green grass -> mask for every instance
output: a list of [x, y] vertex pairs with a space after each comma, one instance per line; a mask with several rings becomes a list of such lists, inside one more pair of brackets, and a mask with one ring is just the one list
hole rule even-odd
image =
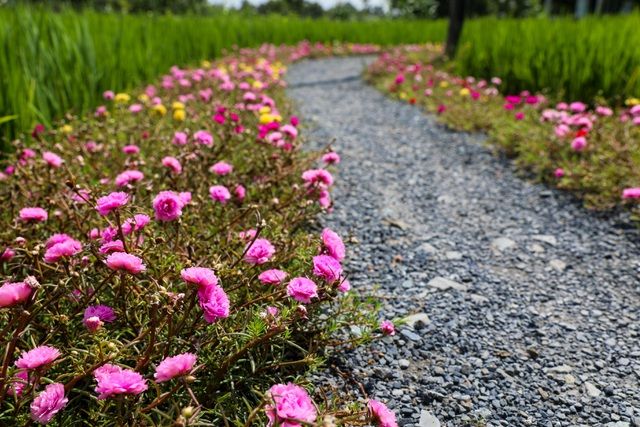
[[[30, 129], [37, 121], [48, 125], [71, 109], [76, 113], [86, 112], [101, 102], [101, 94], [105, 89], [125, 90], [153, 80], [176, 63], [181, 66], [220, 56], [221, 52], [234, 46], [251, 47], [264, 43], [291, 44], [306, 39], [312, 41], [339, 41], [383, 44], [415, 43], [441, 40], [446, 30], [445, 21], [384, 21], [342, 22], [273, 16], [263, 17], [244, 17], [235, 13], [209, 17], [104, 14], [90, 11], [78, 12], [68, 10], [57, 14], [47, 10], [23, 8], [6, 8], [0, 11], [0, 135], [13, 137], [20, 131]], [[13, 119], [2, 122], [3, 117], [16, 115]]]
[[563, 97], [568, 100], [582, 100], [588, 102], [599, 96], [616, 101], [628, 96], [640, 96], [640, 15], [635, 14], [626, 16], [591, 17], [578, 21], [570, 18], [509, 20], [491, 18], [471, 21], [464, 24], [461, 47], [456, 58], [458, 74], [482, 77], [500, 76], [504, 82], [503, 88], [508, 93], [523, 90], [545, 90], [554, 98]]

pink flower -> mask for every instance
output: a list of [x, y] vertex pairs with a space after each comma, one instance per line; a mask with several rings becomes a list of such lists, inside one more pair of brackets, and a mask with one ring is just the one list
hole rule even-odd
[[437, 113], [440, 114], [444, 113], [446, 110], [447, 109], [445, 105], [443, 104], [439, 104], [437, 108]]
[[270, 403], [265, 406], [265, 412], [269, 420], [267, 427], [302, 427], [302, 425], [309, 425], [314, 423], [317, 416], [317, 412], [314, 404], [305, 389], [292, 383], [286, 384], [278, 384], [273, 386], [269, 389]]
[[327, 171], [323, 169], [318, 169], [314, 170], [309, 170], [305, 171], [302, 175], [302, 179], [304, 180], [307, 187], [310, 187], [316, 184], [321, 188], [327, 188], [333, 184], [333, 178], [331, 174]]
[[241, 231], [238, 233], [238, 237], [243, 240], [251, 241], [256, 235], [257, 231], [254, 229], [250, 229], [245, 231]]
[[229, 191], [225, 186], [220, 185], [210, 186], [209, 191], [210, 197], [215, 201], [225, 204], [229, 200], [231, 199], [231, 195]]
[[312, 298], [318, 297], [317, 290], [317, 285], [311, 280], [305, 277], [297, 277], [292, 279], [289, 283], [287, 287], [287, 294], [294, 299], [299, 302], [307, 304], [310, 303]]
[[220, 318], [225, 318], [229, 316], [230, 310], [230, 301], [223, 288], [217, 285], [210, 285], [199, 288], [198, 292], [199, 304], [203, 311], [205, 320], [210, 323], [214, 323]]
[[115, 96], [114, 92], [110, 90], [106, 90], [108, 91], [103, 92], [103, 98], [106, 100], [113, 100]]
[[251, 245], [244, 256], [244, 260], [250, 264], [257, 265], [266, 263], [275, 253], [275, 248], [267, 239], [259, 238], [254, 241], [253, 244], [249, 243]]
[[30, 370], [37, 369], [41, 367], [49, 365], [61, 355], [58, 349], [50, 346], [40, 346], [22, 353], [19, 359], [14, 363], [17, 368]]
[[163, 166], [168, 167], [173, 173], [177, 175], [181, 173], [182, 171], [182, 167], [178, 159], [174, 158], [176, 157], [167, 156], [162, 159], [162, 162]]
[[158, 383], [170, 380], [176, 377], [187, 375], [191, 372], [197, 360], [197, 355], [190, 353], [184, 353], [171, 357], [165, 358], [157, 367], [154, 376], [157, 383]]
[[571, 148], [575, 151], [581, 151], [585, 148], [587, 144], [587, 140], [584, 137], [580, 136], [581, 137], [577, 137], [572, 141], [571, 146]]
[[376, 400], [370, 399], [368, 402], [367, 407], [372, 420], [376, 422], [378, 427], [398, 427], [395, 414], [384, 404]]
[[18, 370], [11, 380], [12, 382], [10, 389], [10, 393], [17, 397], [21, 396], [23, 389], [29, 384], [28, 380], [29, 376], [28, 371], [24, 370]]
[[136, 275], [146, 270], [146, 267], [141, 259], [134, 255], [122, 252], [115, 252], [108, 256], [106, 260], [106, 263], [109, 268], [116, 271], [121, 271]]
[[14, 258], [16, 253], [15, 252], [11, 247], [7, 247], [0, 255], [0, 261], [8, 261]]
[[596, 108], [596, 112], [597, 114], [605, 117], [613, 115], [613, 110], [610, 108], [603, 106], [599, 106], [597, 107]]
[[134, 114], [139, 113], [141, 110], [142, 112], [143, 107], [141, 104], [133, 104], [129, 107], [129, 111]]
[[246, 195], [246, 191], [245, 187], [239, 184], [239, 185], [236, 186], [234, 190], [234, 194], [239, 201], [243, 201], [245, 199]]
[[29, 284], [22, 282], [8, 282], [0, 286], [0, 308], [10, 307], [21, 303], [27, 300], [30, 296], [33, 290]]
[[523, 112], [517, 112], [515, 115], [515, 119], [518, 120], [523, 120], [525, 116]]
[[233, 170], [233, 166], [223, 161], [214, 164], [209, 170], [217, 175], [218, 175], [222, 176], [230, 174]]
[[338, 164], [340, 161], [340, 156], [335, 152], [331, 152], [324, 154], [322, 157], [322, 161], [326, 163], [327, 164]]
[[380, 328], [382, 331], [384, 335], [395, 335], [395, 327], [393, 323], [391, 321], [387, 320], [383, 320], [380, 324]]
[[127, 235], [132, 233], [134, 231], [139, 231], [143, 229], [150, 221], [150, 217], [145, 214], [135, 214], [133, 218], [129, 218], [122, 223], [122, 227], [123, 234]]
[[271, 269], [263, 272], [258, 276], [259, 281], [263, 284], [279, 285], [286, 279], [287, 273], [281, 270], [275, 269]]
[[136, 145], [132, 145], [134, 144], [130, 145], [127, 145], [122, 148], [122, 152], [129, 155], [136, 154], [137, 154], [140, 152], [140, 148]]
[[69, 238], [61, 242], [54, 244], [48, 248], [45, 252], [44, 257], [44, 261], [48, 263], [54, 263], [64, 258], [68, 258], [79, 253], [82, 249], [82, 243], [78, 241], [71, 238]]
[[561, 124], [555, 127], [555, 133], [557, 137], [562, 138], [569, 134], [571, 130], [568, 125], [563, 124]]
[[624, 189], [622, 194], [622, 198], [627, 199], [635, 199], [640, 198], [640, 187], [636, 187], [634, 188], [628, 188]]
[[198, 144], [209, 146], [213, 145], [213, 139], [212, 135], [208, 132], [204, 130], [200, 130], [194, 133], [194, 138]]
[[214, 271], [208, 268], [200, 267], [192, 267], [181, 270], [181, 277], [185, 282], [197, 285], [198, 287], [202, 287], [213, 286], [218, 285], [219, 280], [215, 274]]
[[137, 182], [144, 179], [144, 174], [137, 170], [128, 170], [123, 172], [116, 176], [115, 183], [118, 187], [122, 187], [133, 182]]
[[337, 233], [328, 228], [325, 228], [322, 233], [321, 236], [326, 253], [334, 258], [339, 261], [343, 260], [345, 256], [345, 248], [344, 244], [342, 240]]
[[565, 173], [564, 169], [560, 168], [556, 168], [554, 172], [554, 176], [557, 178], [562, 178], [565, 174]]
[[39, 207], [26, 207], [19, 210], [19, 215], [20, 219], [26, 222], [45, 222], [48, 218], [48, 213], [43, 209]]
[[173, 144], [178, 145], [186, 145], [188, 141], [188, 138], [186, 133], [182, 132], [174, 132]]
[[138, 373], [129, 369], [124, 369], [118, 366], [110, 364], [106, 364], [95, 370], [94, 374], [97, 384], [95, 391], [99, 394], [98, 399], [104, 399], [121, 394], [130, 394], [137, 395], [147, 390], [146, 380]]
[[126, 205], [129, 201], [129, 194], [122, 192], [114, 192], [102, 197], [97, 200], [97, 210], [100, 215], [105, 216], [111, 212], [117, 209]]
[[45, 151], [42, 156], [45, 161], [50, 166], [54, 168], [59, 168], [62, 164], [64, 162], [63, 159], [53, 152]]
[[45, 390], [38, 395], [33, 401], [30, 406], [31, 416], [33, 420], [41, 424], [46, 424], [62, 409], [67, 405], [68, 400], [65, 396], [65, 392], [64, 385], [60, 383], [54, 383], [46, 386]]
[[328, 283], [332, 283], [338, 280], [342, 272], [342, 267], [339, 261], [332, 257], [327, 255], [318, 255], [313, 258], [313, 272], [316, 276], [324, 279]]
[[587, 107], [586, 104], [585, 104], [581, 102], [573, 102], [569, 105], [569, 109], [573, 112], [578, 113], [584, 112], [585, 111]]
[[348, 292], [351, 288], [351, 286], [349, 280], [343, 278], [339, 284], [337, 288], [338, 291], [344, 293]]
[[98, 329], [105, 323], [109, 323], [113, 322], [116, 318], [115, 313], [111, 307], [104, 305], [96, 305], [87, 307], [84, 313], [83, 320], [84, 325], [89, 331], [94, 332]]
[[153, 205], [156, 220], [161, 221], [172, 221], [181, 216], [184, 203], [179, 194], [172, 191], [162, 191], [153, 199]]

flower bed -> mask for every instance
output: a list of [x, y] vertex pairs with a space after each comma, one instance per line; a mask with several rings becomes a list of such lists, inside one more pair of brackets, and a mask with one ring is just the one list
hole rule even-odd
[[[300, 149], [299, 124], [283, 100], [285, 63], [313, 55], [376, 50], [372, 46], [321, 47], [305, 44], [290, 48], [266, 46], [253, 50], [242, 50], [195, 70], [172, 68], [170, 73], [137, 94], [105, 92], [105, 103], [89, 118], [69, 118], [55, 130], [37, 126], [29, 139], [15, 142], [16, 154], [7, 164], [0, 192], [3, 202], [1, 244], [0, 326], [3, 349], [0, 379], [1, 425], [30, 423], [70, 425], [81, 419], [93, 425], [263, 425], [294, 426], [335, 423], [395, 425], [395, 418], [381, 402], [326, 404], [292, 381], [304, 382], [304, 369], [316, 366], [327, 352], [358, 344], [383, 333], [393, 333], [392, 323], [377, 327], [376, 303], [348, 294], [350, 286], [341, 264], [346, 252], [341, 238], [331, 230], [308, 233], [315, 214], [331, 209], [330, 188], [334, 182], [329, 167], [340, 160], [336, 153], [304, 154]], [[359, 336], [347, 336], [350, 325], [359, 325]]]
[[551, 96], [526, 92], [507, 94], [501, 93], [502, 80], [498, 77], [484, 80], [471, 77], [462, 78], [447, 72], [451, 65], [441, 61], [441, 49], [437, 46], [408, 46], [384, 53], [368, 68], [367, 77], [375, 86], [405, 101], [423, 106], [428, 110], [437, 114], [443, 122], [455, 129], [467, 131], [486, 131], [491, 142], [496, 143], [521, 166], [543, 180], [575, 193], [591, 207], [606, 209], [622, 204], [633, 206], [627, 199], [640, 197], [640, 157], [640, 99], [628, 98], [623, 106], [614, 108], [596, 100], [585, 102], [550, 102]]

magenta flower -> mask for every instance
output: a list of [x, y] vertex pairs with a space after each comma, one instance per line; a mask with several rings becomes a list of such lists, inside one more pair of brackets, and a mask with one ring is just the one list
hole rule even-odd
[[340, 161], [340, 156], [335, 152], [331, 152], [324, 154], [322, 157], [322, 161], [327, 164], [338, 164]]
[[634, 188], [628, 188], [624, 189], [622, 194], [622, 198], [627, 199], [635, 199], [640, 198], [640, 187], [636, 187]]
[[8, 282], [0, 286], [0, 308], [11, 307], [27, 300], [30, 296], [33, 290], [26, 282]]
[[116, 186], [121, 187], [128, 185], [128, 184], [140, 181], [144, 178], [144, 174], [137, 170], [128, 170], [123, 172], [116, 176], [115, 181]]
[[209, 146], [213, 145], [213, 139], [212, 135], [208, 132], [204, 130], [200, 130], [194, 133], [194, 138], [198, 144]]
[[319, 186], [321, 188], [327, 188], [333, 184], [333, 178], [331, 174], [327, 171], [323, 169], [317, 169], [315, 170], [309, 170], [305, 171], [302, 175], [302, 179], [305, 181], [305, 185], [308, 187], [315, 185]]
[[220, 185], [210, 186], [209, 191], [210, 197], [215, 201], [225, 204], [229, 200], [231, 199], [231, 195], [229, 191], [225, 186]]
[[127, 145], [122, 148], [122, 152], [129, 155], [133, 154], [137, 154], [140, 152], [140, 148], [136, 145]]
[[64, 162], [62, 158], [53, 152], [45, 151], [42, 156], [46, 163], [50, 166], [54, 168], [59, 168], [63, 163]]
[[165, 358], [157, 367], [154, 376], [157, 383], [158, 383], [170, 380], [176, 377], [187, 375], [191, 372], [197, 360], [197, 355], [190, 353], [184, 353], [171, 357]]
[[181, 275], [182, 279], [188, 283], [194, 284], [200, 287], [205, 287], [218, 285], [219, 280], [215, 274], [213, 270], [207, 268], [201, 267], [191, 267], [182, 270]]
[[214, 323], [220, 318], [225, 318], [229, 316], [230, 310], [230, 301], [223, 288], [217, 285], [210, 285], [199, 288], [198, 294], [199, 300], [199, 304], [203, 311], [205, 320], [210, 323]]
[[33, 420], [41, 424], [46, 424], [62, 409], [67, 405], [68, 400], [65, 396], [65, 392], [64, 385], [60, 383], [54, 383], [46, 386], [45, 390], [38, 395], [33, 401], [30, 406], [31, 416]]
[[28, 371], [24, 370], [18, 370], [11, 380], [12, 383], [10, 387], [10, 393], [17, 397], [21, 396], [24, 389], [29, 383], [28, 381], [29, 377]]
[[104, 305], [94, 305], [86, 308], [83, 317], [85, 321], [90, 318], [94, 317], [98, 317], [102, 322], [106, 323], [110, 323], [116, 320], [117, 317], [114, 311], [111, 307]]
[[376, 421], [377, 427], [398, 427], [395, 414], [384, 404], [376, 400], [370, 399], [367, 406], [369, 411], [370, 416], [375, 423]]
[[564, 177], [565, 173], [564, 169], [560, 168], [556, 168], [554, 172], [554, 176], [557, 178], [561, 178]]
[[123, 234], [127, 235], [132, 233], [134, 231], [139, 231], [143, 229], [150, 221], [150, 217], [145, 214], [135, 214], [133, 218], [129, 218], [122, 223], [122, 227]]
[[318, 297], [317, 290], [317, 285], [311, 280], [305, 277], [297, 277], [292, 279], [289, 283], [287, 287], [287, 294], [294, 299], [299, 302], [307, 304], [311, 302], [311, 298]]
[[322, 232], [321, 236], [326, 253], [334, 258], [339, 261], [343, 260], [345, 256], [345, 246], [342, 240], [337, 233], [326, 227]]
[[142, 260], [136, 256], [123, 252], [115, 252], [108, 256], [106, 260], [106, 263], [109, 268], [116, 271], [121, 271], [130, 273], [135, 275], [141, 272], [146, 270], [146, 266], [144, 265]]
[[2, 253], [0, 255], [0, 261], [9, 261], [14, 258], [16, 254], [14, 250], [10, 247], [6, 247]]
[[395, 335], [395, 327], [393, 323], [391, 321], [387, 320], [383, 320], [380, 324], [380, 328], [384, 335]]
[[233, 170], [233, 166], [223, 161], [214, 164], [209, 170], [217, 175], [218, 175], [222, 176], [230, 174]]
[[179, 194], [173, 191], [162, 191], [153, 199], [153, 207], [155, 211], [155, 218], [159, 221], [172, 221], [181, 216], [184, 203]]
[[108, 195], [102, 197], [97, 200], [97, 210], [100, 215], [105, 216], [111, 212], [116, 210], [126, 205], [129, 201], [129, 194], [122, 192], [113, 192]]
[[581, 151], [585, 148], [587, 144], [587, 140], [584, 137], [580, 136], [581, 137], [577, 137], [572, 141], [571, 146], [571, 148], [575, 151]]
[[22, 353], [19, 359], [14, 363], [17, 368], [30, 370], [37, 369], [41, 367], [49, 365], [61, 355], [58, 349], [50, 346], [40, 346]]
[[124, 369], [118, 366], [110, 364], [106, 364], [95, 370], [94, 374], [97, 384], [95, 391], [99, 394], [98, 399], [105, 399], [116, 395], [125, 394], [137, 395], [147, 390], [146, 380], [138, 373], [129, 369]]
[[68, 240], [72, 240], [72, 239], [69, 235], [62, 233], [56, 233], [58, 234], [53, 234], [45, 243], [45, 248], [47, 249], [55, 245], [56, 244], [61, 243]]
[[569, 108], [572, 112], [579, 113], [586, 111], [587, 105], [581, 102], [572, 102], [569, 106]]
[[251, 245], [244, 255], [244, 260], [250, 264], [257, 265], [266, 263], [273, 256], [275, 252], [275, 248], [267, 239], [259, 238], [254, 241], [253, 244], [250, 241], [249, 245]]
[[103, 92], [103, 98], [106, 100], [113, 100], [115, 96], [115, 94], [113, 91], [109, 90]]
[[271, 269], [263, 272], [258, 276], [259, 281], [263, 284], [278, 285], [284, 282], [287, 276], [287, 273], [281, 270], [275, 269]]
[[344, 293], [348, 292], [351, 288], [351, 286], [349, 280], [342, 278], [341, 277], [341, 281], [339, 284], [337, 288], [338, 291]]
[[186, 133], [182, 132], [175, 132], [174, 135], [173, 141], [172, 141], [174, 145], [186, 145], [188, 141], [188, 137]]
[[313, 258], [313, 272], [316, 276], [324, 279], [328, 283], [332, 283], [338, 280], [342, 273], [342, 267], [339, 261], [332, 257], [327, 255], [318, 255]]
[[29, 222], [43, 222], [48, 219], [48, 215], [47, 211], [39, 207], [24, 207], [19, 212], [19, 216], [22, 221]]
[[271, 387], [268, 392], [271, 402], [265, 406], [265, 412], [269, 420], [267, 427], [279, 426], [277, 427], [302, 427], [303, 423], [306, 425], [313, 424], [317, 416], [315, 405], [305, 389], [292, 383], [286, 384], [277, 384]]
[[243, 201], [245, 199], [246, 195], [246, 190], [244, 186], [239, 184], [239, 185], [236, 186], [234, 190], [234, 194], [239, 201]]
[[167, 156], [162, 159], [162, 165], [170, 169], [174, 174], [179, 175], [182, 171], [182, 167], [178, 159], [174, 158], [176, 157]]
[[44, 261], [48, 263], [54, 263], [60, 261], [61, 259], [68, 258], [77, 254], [82, 251], [82, 243], [78, 241], [71, 238], [69, 238], [61, 242], [53, 245], [46, 250], [44, 256]]

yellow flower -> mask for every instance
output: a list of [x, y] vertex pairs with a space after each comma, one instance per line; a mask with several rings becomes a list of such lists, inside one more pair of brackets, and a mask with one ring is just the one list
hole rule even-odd
[[270, 123], [274, 121], [274, 116], [270, 114], [266, 113], [265, 114], [261, 114], [259, 119], [261, 124], [265, 124]]
[[640, 99], [632, 97], [633, 98], [628, 98], [625, 102], [626, 105], [628, 106], [632, 106], [639, 105], [640, 103]]
[[446, 88], [450, 85], [449, 84], [448, 82], [443, 80], [443, 81], [440, 82], [439, 86], [442, 88]]
[[404, 99], [403, 100], [407, 98], [407, 94], [404, 92], [400, 92], [399, 95], [400, 99]]
[[60, 129], [61, 132], [65, 134], [70, 134], [72, 131], [73, 133], [73, 128], [71, 125], [67, 124], [64, 124]]
[[270, 113], [271, 112], [271, 108], [268, 106], [264, 106], [259, 109], [259, 113], [262, 114]]
[[207, 60], [203, 60], [201, 63], [201, 67], [207, 69], [211, 68], [211, 62]]
[[172, 103], [172, 109], [177, 110], [186, 108], [185, 107], [185, 106], [182, 102], [176, 101]]
[[280, 115], [273, 115], [273, 121], [280, 122], [282, 121], [282, 116]]
[[138, 100], [144, 103], [148, 103], [150, 99], [148, 95], [143, 93], [144, 94], [142, 94], [138, 96]]
[[462, 96], [466, 96], [470, 95], [470, 90], [467, 88], [462, 88], [459, 93]]
[[175, 109], [173, 113], [173, 119], [177, 121], [184, 121], [186, 117], [186, 113], [184, 109]]
[[253, 82], [252, 87], [256, 89], [262, 89], [263, 87], [263, 83], [257, 80]]
[[162, 116], [164, 116], [167, 112], [167, 108], [162, 104], [157, 104], [152, 107], [152, 110]]
[[115, 95], [115, 99], [114, 97], [116, 103], [126, 103], [130, 101], [130, 95], [126, 93], [119, 93]]

